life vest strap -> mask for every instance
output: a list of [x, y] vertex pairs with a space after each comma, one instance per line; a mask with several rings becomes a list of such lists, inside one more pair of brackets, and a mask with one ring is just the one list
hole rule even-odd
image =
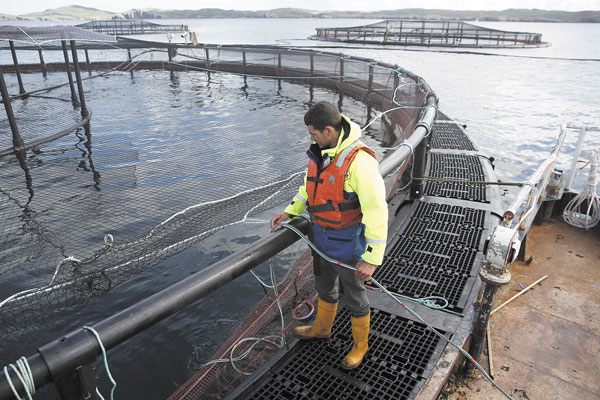
[[323, 204], [312, 206], [308, 206], [307, 211], [311, 214], [330, 211], [342, 211], [354, 210], [360, 208], [360, 203], [357, 198], [354, 201], [341, 203], [334, 202], [330, 200]]
[[341, 225], [341, 221], [336, 221], [319, 217], [315, 215], [311, 215], [312, 220], [320, 221], [331, 224], [336, 225]]

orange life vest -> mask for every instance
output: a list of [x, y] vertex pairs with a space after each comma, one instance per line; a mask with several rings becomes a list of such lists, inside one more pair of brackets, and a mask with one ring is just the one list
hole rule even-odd
[[307, 210], [311, 215], [313, 222], [325, 227], [340, 229], [354, 225], [362, 221], [362, 214], [358, 196], [346, 196], [352, 198], [344, 198], [344, 185], [345, 177], [352, 162], [361, 149], [376, 158], [373, 151], [360, 141], [357, 140], [342, 150], [330, 164], [320, 171], [316, 161], [309, 155], [309, 164], [307, 176], [306, 189], [308, 195]]

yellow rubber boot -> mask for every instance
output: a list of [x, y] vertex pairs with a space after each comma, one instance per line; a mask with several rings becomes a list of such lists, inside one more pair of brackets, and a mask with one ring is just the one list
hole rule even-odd
[[330, 337], [333, 323], [336, 315], [338, 303], [329, 303], [324, 301], [319, 298], [318, 301], [317, 312], [315, 321], [312, 326], [301, 326], [294, 328], [293, 335], [297, 338], [302, 339], [325, 338]]
[[346, 370], [354, 369], [360, 365], [368, 349], [368, 339], [370, 327], [370, 313], [365, 316], [358, 318], [352, 317], [351, 320], [352, 326], [353, 346], [351, 350], [344, 359], [341, 364], [341, 367]]

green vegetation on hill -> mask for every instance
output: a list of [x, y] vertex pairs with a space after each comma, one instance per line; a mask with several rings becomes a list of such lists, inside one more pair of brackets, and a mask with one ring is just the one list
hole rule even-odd
[[600, 22], [600, 11], [582, 11], [578, 12], [556, 11], [533, 9], [511, 9], [500, 11], [465, 11], [422, 9], [405, 9], [373, 11], [369, 12], [349, 11], [318, 11], [295, 8], [281, 8], [268, 10], [252, 11], [228, 10], [216, 8], [206, 8], [195, 10], [163, 10], [151, 8], [143, 9], [134, 9], [120, 13], [109, 12], [87, 7], [74, 5], [69, 6], [16, 16], [0, 14], [0, 20], [67, 20], [78, 19], [82, 20], [101, 19], [183, 19], [206, 18], [361, 18], [384, 19], [398, 18], [407, 19], [487, 21], [542, 22], [566, 22], [570, 23], [589, 22], [596, 23]]

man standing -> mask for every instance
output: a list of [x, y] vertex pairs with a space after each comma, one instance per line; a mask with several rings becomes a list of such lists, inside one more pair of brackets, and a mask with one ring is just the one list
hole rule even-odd
[[303, 118], [313, 142], [307, 152], [309, 165], [304, 184], [285, 211], [273, 217], [270, 222], [272, 228], [307, 209], [312, 221], [309, 238], [321, 252], [333, 259], [356, 267], [356, 272], [326, 260], [313, 251], [313, 259], [315, 283], [319, 298], [316, 319], [312, 326], [300, 326], [294, 329], [293, 335], [301, 339], [326, 338], [330, 336], [337, 309], [339, 284], [342, 288], [346, 305], [351, 314], [353, 342], [352, 349], [342, 362], [342, 369], [354, 369], [360, 365], [368, 349], [368, 338], [370, 323], [370, 310], [363, 281], [369, 280], [376, 267], [382, 263], [386, 243], [388, 214], [383, 180], [378, 170], [378, 163], [372, 150], [358, 140], [361, 134], [360, 127], [345, 116], [332, 103], [320, 102], [311, 107]]

